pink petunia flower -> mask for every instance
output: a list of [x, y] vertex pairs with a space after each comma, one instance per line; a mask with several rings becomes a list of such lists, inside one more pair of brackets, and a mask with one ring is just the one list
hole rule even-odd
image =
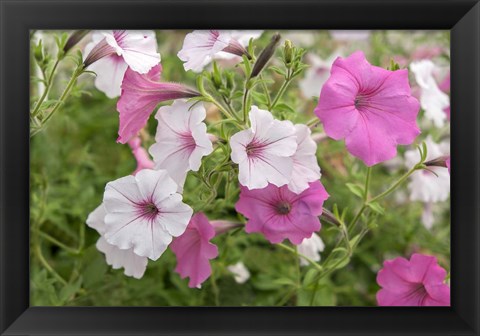
[[241, 193], [235, 207], [237, 211], [249, 219], [246, 225], [246, 232], [250, 233], [257, 232], [261, 233], [272, 243], [278, 243], [288, 238], [292, 244], [298, 244], [302, 243], [303, 239], [312, 237], [313, 232], [318, 232], [322, 226], [318, 217], [321, 215], [323, 203], [329, 196], [320, 181], [310, 183], [309, 188], [298, 195], [289, 190], [287, 186], [280, 187], [270, 184], [266, 187], [262, 189], [250, 190], [245, 187], [241, 187]]
[[135, 170], [132, 174], [132, 175], [136, 175], [140, 170], [145, 169], [150, 169], [154, 168], [154, 163], [150, 158], [149, 154], [148, 153], [141, 145], [141, 139], [138, 137], [134, 137], [128, 141], [128, 143], [136, 160], [137, 164], [137, 166]]
[[203, 121], [206, 116], [206, 111], [203, 105], [190, 103], [184, 100], [177, 100], [170, 106], [164, 106], [159, 109], [156, 115], [158, 121], [158, 125], [154, 143], [149, 150], [154, 160], [156, 169], [166, 169], [170, 175], [178, 185], [181, 191], [188, 171], [198, 171], [201, 165], [202, 157], [210, 154], [213, 150], [213, 145], [206, 131], [207, 127]]
[[202, 213], [196, 213], [191, 219], [184, 233], [172, 242], [171, 247], [177, 258], [177, 266], [174, 270], [180, 274], [182, 278], [189, 277], [189, 287], [193, 288], [198, 287], [211, 275], [211, 271], [210, 260], [218, 256], [218, 247], [209, 241], [215, 236], [215, 231], [213, 227], [209, 222], [207, 217]]
[[279, 186], [287, 184], [291, 181], [291, 177], [293, 168], [293, 161], [292, 157], [295, 153], [297, 149], [297, 145], [294, 125], [289, 121], [283, 121], [275, 120], [269, 111], [259, 109], [255, 106], [252, 106], [249, 116], [252, 128], [241, 131], [233, 135], [230, 140], [230, 145], [232, 150], [231, 157], [232, 161], [239, 165], [239, 181], [241, 185], [245, 186], [249, 189], [255, 189], [264, 188], [270, 183]]
[[146, 124], [149, 117], [157, 105], [161, 102], [183, 98], [189, 98], [199, 96], [199, 93], [178, 83], [173, 83], [159, 82], [162, 69], [160, 64], [150, 70], [147, 74], [143, 75], [137, 73], [129, 69], [126, 72], [122, 84], [122, 93], [117, 105], [117, 109], [120, 114], [120, 122], [118, 142], [125, 143], [132, 137], [136, 135]]
[[368, 167], [393, 158], [397, 152], [396, 145], [410, 145], [420, 132], [416, 124], [416, 119], [419, 109], [419, 102], [412, 96], [408, 80], [408, 70], [391, 71], [370, 65], [360, 50], [345, 58], [338, 58], [333, 64], [330, 77], [323, 87], [320, 96], [315, 112], [322, 122], [327, 135], [336, 140], [345, 139], [347, 149], [353, 155], [361, 159]]
[[298, 194], [309, 188], [309, 183], [320, 179], [321, 175], [316, 155], [317, 145], [311, 136], [311, 132], [310, 128], [302, 124], [295, 125], [296, 134], [297, 149], [295, 153], [292, 157], [293, 161], [293, 166], [291, 180], [288, 185], [289, 189], [297, 194]]
[[177, 193], [177, 185], [169, 176], [166, 170], [157, 170], [143, 169], [134, 176], [130, 175], [108, 183], [106, 187], [103, 200], [106, 212], [104, 237], [109, 244], [114, 245], [121, 249], [133, 249], [134, 253], [140, 256], [156, 260], [161, 256], [171, 242], [173, 237], [177, 237], [184, 233], [193, 211], [189, 206], [182, 202], [182, 196]]
[[84, 62], [85, 66], [96, 73], [95, 86], [110, 98], [114, 98], [120, 95], [120, 88], [125, 72], [129, 66], [133, 71], [140, 73], [146, 73], [154, 66], [160, 62], [160, 55], [157, 51], [157, 43], [154, 31], [135, 31], [115, 30], [113, 31], [97, 31], [92, 34], [92, 42], [88, 43], [83, 54], [87, 55]]
[[421, 254], [413, 254], [410, 260], [400, 257], [390, 260], [385, 261], [383, 267], [377, 275], [377, 282], [383, 288], [377, 294], [377, 301], [379, 306], [450, 306], [450, 287], [444, 283], [446, 272], [443, 268], [439, 266], [435, 257]]
[[87, 225], [97, 231], [100, 235], [100, 237], [97, 241], [96, 245], [97, 249], [105, 255], [107, 264], [112, 266], [113, 269], [124, 268], [124, 274], [138, 279], [142, 278], [146, 269], [149, 260], [145, 257], [139, 256], [134, 253], [132, 249], [120, 249], [114, 245], [108, 243], [103, 236], [105, 232], [105, 221], [106, 211], [103, 203], [95, 209], [92, 213], [90, 213], [86, 221]]
[[451, 157], [449, 155], [445, 162], [448, 169], [449, 175], [450, 173], [450, 161]]
[[236, 31], [214, 30], [196, 30], [186, 35], [182, 49], [177, 54], [180, 59], [185, 62], [184, 67], [186, 71], [191, 70], [195, 72], [201, 72], [206, 65], [214, 58], [226, 59], [230, 59], [235, 56], [241, 56], [247, 53], [245, 47], [251, 38], [256, 38], [260, 36], [263, 31]]

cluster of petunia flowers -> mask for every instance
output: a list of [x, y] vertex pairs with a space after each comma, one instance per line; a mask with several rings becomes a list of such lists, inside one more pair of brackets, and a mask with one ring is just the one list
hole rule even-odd
[[[177, 257], [176, 271], [183, 278], [189, 277], [189, 287], [199, 287], [212, 273], [210, 261], [218, 256], [218, 247], [211, 242], [214, 237], [243, 225], [222, 220], [211, 220], [202, 212], [195, 213], [191, 207], [183, 202], [182, 194], [188, 171], [199, 171], [203, 158], [213, 153], [216, 138], [207, 132], [205, 106], [187, 99], [199, 96], [198, 92], [181, 84], [160, 82], [162, 69], [154, 33], [141, 31], [102, 31], [93, 33], [92, 43], [86, 47], [84, 64], [97, 73], [96, 86], [110, 97], [120, 96], [117, 106], [120, 116], [118, 143], [128, 143], [137, 162], [137, 167], [133, 174], [107, 183], [102, 202], [87, 218], [87, 224], [101, 234], [96, 247], [106, 255], [107, 263], [116, 269], [123, 268], [125, 275], [142, 278], [149, 260], [158, 260], [169, 247]], [[320, 181], [321, 174], [316, 155], [317, 146], [307, 125], [275, 119], [271, 112], [252, 105], [248, 115], [250, 126], [232, 135], [228, 142], [231, 150], [231, 161], [238, 166], [240, 193], [234, 209], [246, 218], [245, 232], [260, 233], [272, 244], [287, 240], [298, 246], [298, 251], [316, 261], [320, 259], [319, 252], [323, 250], [323, 243], [317, 234], [321, 228], [319, 217], [329, 195]], [[329, 137], [336, 140], [345, 139], [347, 151], [370, 166], [396, 157], [397, 145], [411, 145], [420, 132], [416, 124], [419, 102], [411, 95], [407, 70], [389, 71], [369, 64], [360, 50], [345, 58], [335, 58], [329, 77], [323, 85], [315, 112]], [[444, 283], [445, 273], [433, 257], [414, 255], [410, 261], [400, 258], [387, 262], [377, 276], [382, 289], [378, 294], [378, 304], [383, 305], [449, 305], [449, 287]], [[185, 70], [199, 72], [214, 59], [224, 58], [234, 62], [244, 53], [249, 40], [260, 36], [260, 31], [224, 31], [193, 31], [187, 35], [178, 56], [184, 63]], [[172, 99], [173, 104], [160, 107], [156, 113], [157, 127], [154, 143], [149, 149], [153, 162], [141, 144], [139, 133], [158, 104]], [[243, 274], [242, 265], [232, 265], [232, 269]]]

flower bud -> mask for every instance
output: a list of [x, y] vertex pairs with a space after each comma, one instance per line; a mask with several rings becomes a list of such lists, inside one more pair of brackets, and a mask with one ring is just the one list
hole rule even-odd
[[242, 224], [237, 222], [233, 222], [225, 220], [214, 220], [210, 222], [214, 228], [216, 236], [220, 235], [236, 228], [241, 227], [244, 225]]
[[285, 40], [284, 51], [284, 57], [285, 63], [286, 65], [290, 65], [292, 61], [293, 57], [293, 48], [292, 44], [290, 40]]
[[89, 30], [76, 30], [75, 32], [71, 34], [66, 43], [63, 49], [63, 50], [65, 54], [71, 49], [79, 42], [81, 41], [86, 34], [88, 34]]
[[443, 167], [447, 168], [447, 160], [449, 161], [450, 156], [441, 156], [439, 157], [429, 161], [425, 162], [424, 165], [428, 167], [428, 166], [432, 166]]
[[279, 33], [275, 33], [272, 37], [271, 41], [267, 46], [261, 53], [254, 65], [250, 78], [253, 78], [257, 76], [262, 70], [266, 65], [275, 52], [276, 47], [279, 42], [281, 37]]

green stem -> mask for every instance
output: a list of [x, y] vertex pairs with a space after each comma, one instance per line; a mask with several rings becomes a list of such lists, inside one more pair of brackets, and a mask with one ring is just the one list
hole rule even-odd
[[288, 70], [288, 73], [283, 83], [274, 99], [270, 107], [270, 110], [274, 110], [273, 109], [276, 105], [280, 99], [283, 95], [291, 81], [291, 77], [290, 70]]
[[37, 243], [35, 247], [35, 253], [38, 259], [43, 266], [60, 282], [64, 285], [67, 285], [67, 283], [53, 268], [47, 261], [44, 257], [41, 251], [41, 246]]
[[368, 203], [369, 189], [371, 177], [372, 167], [368, 167], [367, 169], [367, 173], [366, 178], [364, 192], [364, 196], [363, 201], [364, 199], [364, 203]]
[[319, 271], [323, 271], [323, 267], [319, 265], [319, 264], [308, 257], [302, 254], [298, 253], [295, 249], [288, 246], [282, 243], [281, 243], [276, 244], [276, 245], [292, 253], [296, 256], [299, 256], [305, 259], [306, 260]]
[[40, 108], [48, 94], [53, 82], [53, 78], [59, 63], [60, 63], [60, 59], [57, 59], [53, 67], [49, 77], [47, 81], [47, 84], [44, 91], [42, 95], [36, 104], [31, 114], [34, 118], [35, 117], [37, 116], [40, 110]]
[[75, 249], [64, 244], [53, 237], [45, 233], [38, 229], [34, 229], [34, 230], [39, 236], [65, 250], [73, 254], [79, 254], [80, 252], [80, 250]]
[[248, 120], [248, 109], [247, 104], [249, 92], [249, 89], [247, 88], [245, 88], [245, 90], [243, 98], [243, 106], [242, 104], [243, 112], [243, 121], [247, 126]]
[[271, 98], [270, 94], [268, 90], [268, 88], [263, 78], [263, 74], [261, 72], [260, 75], [259, 75], [264, 93], [267, 100], [267, 106], [268, 106], [270, 110], [271, 103]]
[[67, 99], [69, 95], [71, 90], [75, 84], [80, 75], [84, 72], [85, 69], [84, 69], [83, 65], [79, 65], [75, 71], [63, 92], [59, 99], [59, 100], [55, 105], [51, 111], [42, 122], [44, 126], [55, 113], [59, 108], [60, 106], [64, 104], [65, 100]]
[[375, 202], [379, 200], [388, 195], [400, 186], [406, 180], [417, 170], [421, 169], [421, 163], [419, 163], [412, 168], [406, 173], [396, 182], [386, 190], [380, 194], [376, 196], [369, 201], [369, 203]]

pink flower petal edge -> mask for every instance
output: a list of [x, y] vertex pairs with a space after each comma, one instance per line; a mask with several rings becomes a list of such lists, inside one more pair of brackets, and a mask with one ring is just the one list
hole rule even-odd
[[199, 287], [211, 274], [210, 260], [218, 256], [218, 247], [209, 241], [215, 236], [215, 230], [203, 213], [196, 213], [190, 221], [185, 232], [173, 241], [170, 246], [177, 258], [177, 266], [175, 270], [183, 278], [190, 277], [188, 286], [192, 288]]
[[118, 142], [125, 143], [139, 132], [146, 124], [152, 112], [158, 104], [165, 101], [183, 98], [190, 98], [200, 95], [195, 91], [188, 88], [181, 84], [175, 83], [171, 83], [159, 82], [162, 66], [159, 64], [154, 67], [146, 74], [140, 74], [128, 68], [123, 79], [122, 86], [122, 92], [117, 104], [117, 109], [120, 114], [120, 121]]

